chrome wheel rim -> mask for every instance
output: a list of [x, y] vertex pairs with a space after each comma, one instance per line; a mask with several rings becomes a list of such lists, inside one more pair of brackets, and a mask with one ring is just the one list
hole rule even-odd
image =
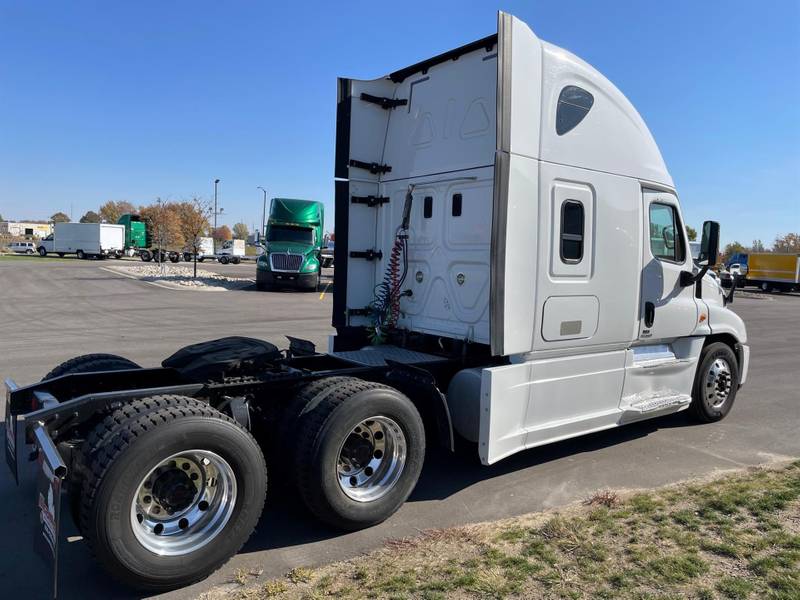
[[720, 408], [728, 399], [732, 388], [732, 375], [729, 363], [724, 358], [717, 358], [710, 366], [705, 382], [705, 397], [709, 406], [716, 409]]
[[210, 451], [196, 449], [177, 453], [159, 462], [140, 482], [131, 504], [131, 524], [135, 537], [145, 548], [158, 555], [173, 556], [191, 553], [206, 545], [224, 529], [234, 510], [237, 496], [236, 478], [231, 467], [225, 459]]
[[360, 422], [348, 433], [339, 450], [337, 465], [337, 476], [340, 487], [345, 495], [358, 502], [367, 502], [374, 501], [386, 495], [395, 485], [404, 471], [407, 457], [407, 445], [405, 435], [399, 425], [391, 419], [383, 416], [374, 416]]

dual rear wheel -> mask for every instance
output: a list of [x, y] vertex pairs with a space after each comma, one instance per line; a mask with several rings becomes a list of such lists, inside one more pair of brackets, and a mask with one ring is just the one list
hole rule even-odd
[[[233, 556], [250, 536], [263, 510], [267, 484], [266, 464], [261, 449], [251, 434], [234, 420], [198, 399], [176, 395], [160, 395], [133, 400], [101, 417], [74, 454], [68, 483], [73, 517], [94, 555], [109, 573], [133, 587], [158, 591], [184, 586], [203, 579]], [[352, 530], [374, 525], [391, 516], [409, 496], [419, 478], [425, 451], [425, 436], [422, 419], [411, 401], [396, 389], [350, 377], [332, 377], [303, 385], [283, 415], [282, 428], [278, 432], [276, 454], [289, 458], [285, 465], [310, 512], [337, 528]], [[140, 368], [134, 363], [116, 355], [97, 354], [78, 357], [60, 365], [45, 376], [45, 380], [70, 374]]]

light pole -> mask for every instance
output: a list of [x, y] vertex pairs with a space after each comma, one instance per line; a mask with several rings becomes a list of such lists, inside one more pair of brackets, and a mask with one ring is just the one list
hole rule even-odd
[[265, 221], [266, 211], [267, 195], [267, 191], [262, 187], [258, 185], [258, 189], [262, 190], [263, 194], [263, 200], [262, 219], [261, 228], [259, 236], [259, 242], [261, 237], [265, 235]]
[[214, 223], [213, 227], [212, 236], [214, 252], [216, 255], [216, 244], [217, 222], [217, 217], [218, 211], [217, 207], [218, 191], [218, 185], [221, 179], [217, 178], [214, 181]]

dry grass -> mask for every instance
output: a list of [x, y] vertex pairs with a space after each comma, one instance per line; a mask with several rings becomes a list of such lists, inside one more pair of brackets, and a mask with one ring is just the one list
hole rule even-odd
[[296, 569], [282, 579], [230, 591], [212, 591], [207, 598], [404, 598], [413, 599], [466, 598], [668, 598], [797, 600], [800, 596], [800, 461], [777, 469], [755, 469], [722, 478], [622, 496], [607, 490], [563, 510], [459, 528], [427, 531], [417, 538], [388, 541], [385, 547], [364, 557], [315, 569]]

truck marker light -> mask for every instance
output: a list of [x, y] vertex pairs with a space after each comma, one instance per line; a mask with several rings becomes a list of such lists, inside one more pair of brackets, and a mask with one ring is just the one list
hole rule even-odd
[[699, 323], [702, 323], [706, 321], [707, 317], [707, 315], [703, 313], [703, 314], [700, 315], [699, 319]]

